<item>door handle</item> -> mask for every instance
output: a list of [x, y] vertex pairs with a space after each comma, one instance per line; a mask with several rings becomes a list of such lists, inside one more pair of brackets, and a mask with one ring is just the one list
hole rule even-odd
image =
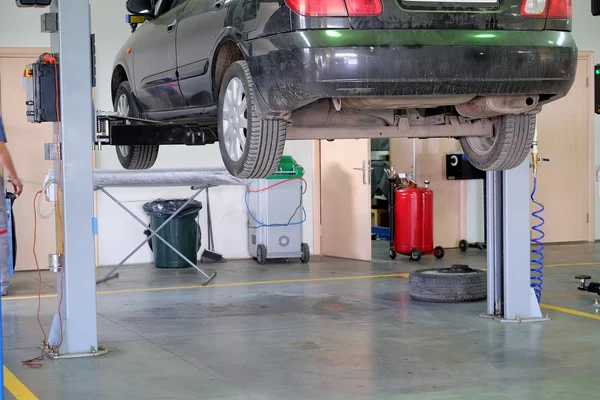
[[224, 1], [222, 0], [216, 0], [213, 7], [214, 10], [219, 10], [223, 7], [224, 3]]
[[363, 167], [361, 168], [352, 168], [355, 170], [362, 171], [363, 173], [363, 184], [366, 185], [370, 185], [371, 183], [371, 174], [370, 172], [374, 169], [372, 168], [371, 167], [371, 161], [363, 160]]
[[171, 24], [167, 26], [167, 30], [168, 32], [172, 32], [174, 29], [177, 23], [177, 20], [176, 20], [171, 23]]

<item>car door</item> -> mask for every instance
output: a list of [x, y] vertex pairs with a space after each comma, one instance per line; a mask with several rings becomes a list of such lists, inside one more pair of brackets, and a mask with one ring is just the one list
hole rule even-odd
[[216, 44], [216, 40], [226, 28], [226, 19], [230, 0], [189, 0], [180, 18], [177, 34], [177, 60], [181, 91], [185, 100], [190, 107], [205, 107], [214, 105], [211, 77], [211, 54]]
[[178, 17], [183, 8], [181, 0], [158, 0], [155, 9], [155, 19], [141, 25], [135, 34], [136, 40], [132, 49], [134, 64], [135, 93], [144, 112], [151, 112], [174, 110], [187, 107], [179, 87], [177, 76], [176, 47], [176, 38]]

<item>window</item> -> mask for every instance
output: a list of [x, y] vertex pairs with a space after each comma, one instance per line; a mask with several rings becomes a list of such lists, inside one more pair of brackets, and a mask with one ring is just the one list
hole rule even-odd
[[155, 11], [155, 16], [157, 17], [164, 14], [178, 6], [188, 1], [186, 0], [159, 0], [156, 2]]

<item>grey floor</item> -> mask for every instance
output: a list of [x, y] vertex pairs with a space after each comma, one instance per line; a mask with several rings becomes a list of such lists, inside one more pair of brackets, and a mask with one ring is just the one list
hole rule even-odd
[[[201, 289], [147, 290], [201, 284], [201, 279], [194, 270], [160, 271], [149, 265], [123, 267], [120, 278], [99, 286], [98, 304], [99, 338], [111, 353], [101, 358], [64, 361], [46, 360], [42, 369], [23, 368], [20, 361], [37, 355], [41, 336], [36, 319], [37, 300], [32, 298], [38, 287], [35, 273], [17, 273], [9, 298], [3, 299], [4, 364], [40, 399], [407, 399], [547, 399], [596, 398], [600, 340], [598, 319], [594, 319], [594, 295], [579, 293], [573, 276], [583, 272], [600, 278], [600, 244], [550, 246], [546, 253], [547, 268], [543, 303], [586, 313], [581, 316], [545, 308], [553, 321], [534, 325], [506, 325], [476, 316], [485, 310], [485, 302], [457, 305], [413, 303], [407, 293], [407, 278], [397, 277], [371, 279], [366, 276], [409, 272], [413, 269], [459, 262], [485, 268], [485, 253], [474, 249], [465, 254], [451, 249], [443, 262], [427, 256], [419, 264], [387, 258], [385, 243], [375, 243], [375, 261], [370, 263], [317, 257], [307, 266], [294, 262], [261, 266], [252, 261], [239, 261], [213, 266], [219, 273], [214, 287]], [[42, 320], [48, 328], [58, 300], [43, 298]], [[42, 292], [54, 294], [55, 275], [45, 272]], [[279, 283], [273, 281], [319, 279], [325, 280]], [[272, 281], [266, 284], [244, 284], [257, 281]]]

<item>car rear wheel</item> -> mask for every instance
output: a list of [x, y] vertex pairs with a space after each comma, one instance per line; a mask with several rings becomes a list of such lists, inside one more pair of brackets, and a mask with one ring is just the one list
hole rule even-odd
[[239, 61], [232, 64], [227, 70], [224, 76], [220, 91], [218, 112], [219, 144], [223, 162], [230, 173], [238, 178], [248, 179], [265, 178], [274, 172], [277, 168], [284, 150], [287, 126], [287, 121], [279, 118], [269, 118], [259, 117], [256, 112], [254, 87], [252, 77], [245, 61]]
[[463, 137], [459, 139], [463, 150], [468, 159], [476, 168], [486, 171], [508, 170], [520, 166], [529, 154], [535, 133], [536, 119], [536, 115], [507, 115], [494, 118], [494, 137]]
[[[127, 146], [117, 146], [116, 150], [119, 161], [123, 168], [130, 170], [141, 170], [151, 168], [157, 160], [159, 149], [159, 145], [129, 145]], [[140, 118], [140, 113], [135, 98], [130, 86], [129, 82], [125, 81], [120, 84], [115, 97], [114, 109], [120, 116]]]

